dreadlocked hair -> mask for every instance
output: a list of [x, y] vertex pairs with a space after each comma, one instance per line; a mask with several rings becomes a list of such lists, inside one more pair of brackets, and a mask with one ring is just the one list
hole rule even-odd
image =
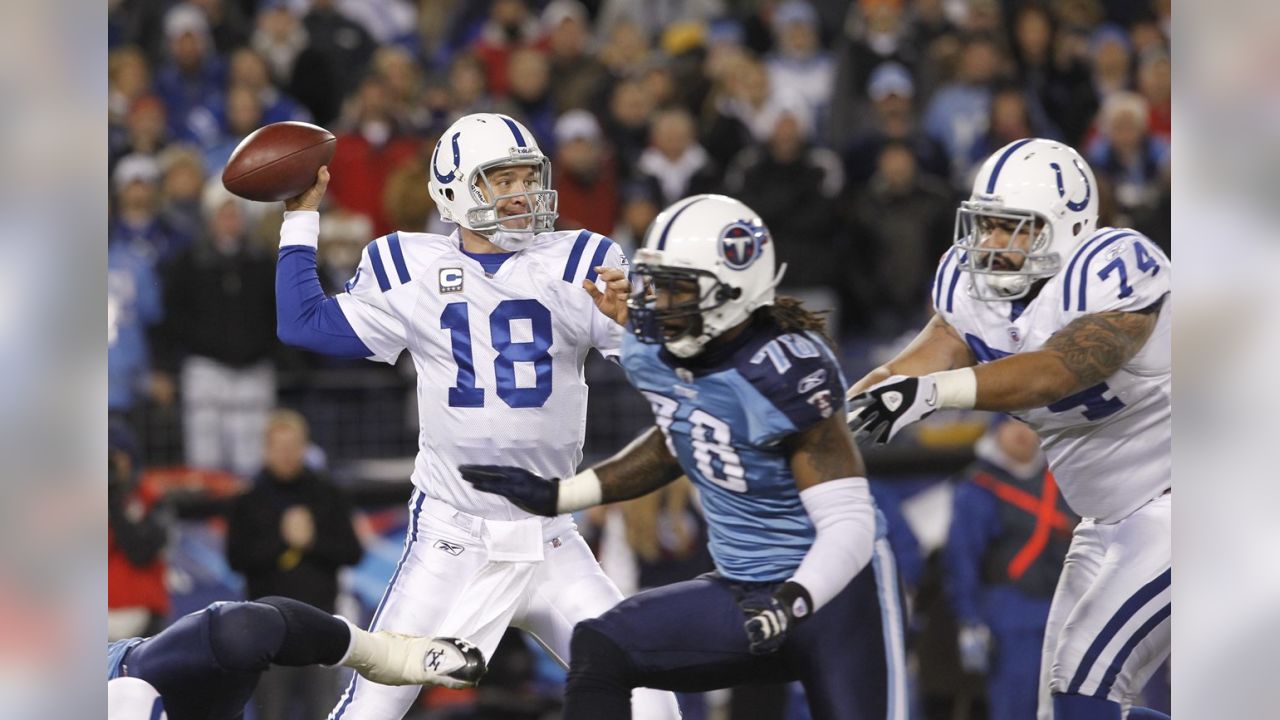
[[835, 344], [826, 332], [826, 316], [828, 311], [811, 311], [805, 308], [800, 300], [786, 296], [777, 296], [773, 304], [758, 307], [753, 313], [754, 317], [771, 322], [785, 332], [795, 332], [812, 331], [818, 334], [833, 349]]

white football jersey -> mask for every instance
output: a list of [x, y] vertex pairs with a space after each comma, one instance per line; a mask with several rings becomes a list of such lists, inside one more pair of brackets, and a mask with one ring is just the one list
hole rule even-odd
[[980, 363], [1041, 347], [1049, 337], [1074, 320], [1090, 313], [1143, 310], [1162, 302], [1156, 327], [1142, 349], [1123, 367], [1101, 383], [1048, 406], [1013, 414], [1037, 430], [1055, 478], [1073, 512], [1105, 522], [1119, 520], [1171, 487], [1171, 262], [1153, 242], [1132, 229], [1101, 228], [1080, 245], [1026, 306], [1007, 301], [986, 302], [970, 297], [967, 284], [981, 280], [956, 268], [955, 248], [944, 255], [934, 279], [933, 300], [935, 310], [960, 333]]
[[618, 355], [623, 328], [598, 310], [582, 285], [583, 278], [597, 280], [596, 266], [623, 267], [627, 262], [617, 243], [585, 230], [539, 234], [531, 247], [509, 256], [490, 278], [479, 262], [461, 251], [459, 236], [400, 232], [379, 238], [366, 246], [358, 270], [337, 302], [353, 328], [377, 360], [392, 363], [407, 348], [416, 366], [420, 425], [419, 448], [411, 481], [429, 497], [439, 499], [460, 510], [491, 519], [523, 519], [530, 515], [500, 496], [477, 491], [458, 474], [457, 465], [469, 463], [515, 465], [545, 477], [566, 477], [575, 472], [582, 455], [588, 392], [583, 373], [587, 353], [593, 347], [609, 357]]

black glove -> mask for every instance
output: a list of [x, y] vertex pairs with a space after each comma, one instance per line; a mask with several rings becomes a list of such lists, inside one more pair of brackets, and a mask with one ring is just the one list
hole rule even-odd
[[912, 377], [899, 375], [889, 378], [859, 394], [848, 399], [846, 406], [848, 424], [858, 442], [863, 442], [869, 438], [876, 444], [886, 444], [906, 426], [923, 419], [937, 410], [937, 389], [934, 379], [928, 376]]
[[518, 467], [508, 466], [463, 464], [458, 467], [463, 478], [481, 491], [504, 496], [516, 505], [530, 513], [546, 516], [557, 516], [558, 488], [559, 479], [546, 479]]
[[789, 581], [782, 584], [770, 598], [768, 604], [761, 607], [743, 607], [749, 616], [744, 627], [749, 640], [751, 653], [759, 655], [775, 652], [785, 643], [789, 630], [812, 614], [812, 600], [807, 590], [798, 583]]

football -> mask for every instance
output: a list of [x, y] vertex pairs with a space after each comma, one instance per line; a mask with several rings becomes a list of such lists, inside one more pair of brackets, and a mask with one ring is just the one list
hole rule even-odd
[[248, 135], [233, 151], [222, 173], [223, 185], [233, 194], [249, 200], [267, 202], [281, 201], [300, 194], [314, 184], [318, 169], [332, 160], [336, 147], [336, 140], [333, 134], [321, 127], [303, 122], [287, 121], [267, 125]]

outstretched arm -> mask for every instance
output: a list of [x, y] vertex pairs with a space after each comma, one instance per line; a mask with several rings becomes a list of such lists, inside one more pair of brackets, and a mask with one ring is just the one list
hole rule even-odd
[[564, 480], [543, 478], [518, 467], [489, 465], [460, 465], [459, 470], [463, 478], [481, 491], [502, 495], [530, 513], [549, 516], [575, 511], [600, 504], [626, 500], [643, 495], [673, 481], [682, 474], [679, 463], [669, 450], [662, 432], [654, 426], [610, 459], [592, 468]]
[[849, 399], [850, 423], [860, 437], [870, 437], [880, 444], [890, 441], [902, 428], [942, 409], [973, 409], [1001, 412], [1016, 412], [1048, 406], [1095, 385], [1116, 372], [1134, 357], [1152, 334], [1159, 314], [1159, 302], [1141, 311], [1110, 311], [1081, 316], [1053, 335], [1039, 350], [1017, 353], [983, 365], [943, 371], [917, 377], [896, 375]]
[[775, 591], [770, 603], [748, 618], [745, 627], [753, 654], [772, 652], [782, 645], [791, 626], [802, 621], [836, 597], [871, 560], [875, 538], [875, 508], [866, 478], [865, 466], [846, 425], [843, 413], [837, 413], [788, 438], [785, 443], [801, 500], [815, 529], [815, 539], [794, 574]]
[[852, 397], [874, 385], [896, 375], [918, 376], [934, 372], [971, 366], [976, 363], [968, 346], [958, 332], [939, 315], [935, 314], [912, 342], [888, 363], [876, 368], [851, 386], [846, 397]]
[[980, 410], [1015, 411], [1046, 406], [1103, 381], [1130, 361], [1144, 345], [1154, 329], [1158, 316], [1158, 308], [1148, 312], [1108, 312], [1086, 315], [1073, 321], [1056, 333], [1038, 350], [1015, 354], [975, 368], [976, 392], [973, 407]]

